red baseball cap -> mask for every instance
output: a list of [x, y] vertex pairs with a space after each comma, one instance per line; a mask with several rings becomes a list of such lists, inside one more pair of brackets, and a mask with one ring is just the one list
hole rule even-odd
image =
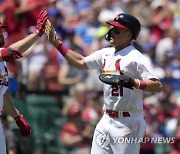
[[132, 39], [136, 40], [137, 36], [138, 37], [141, 27], [141, 25], [138, 19], [135, 17], [129, 14], [123, 13], [121, 13], [117, 15], [114, 19], [115, 20], [113, 20], [106, 22], [107, 24], [123, 29], [130, 30], [132, 33], [133, 34]]
[[121, 24], [116, 21], [109, 21], [105, 23], [107, 23], [107, 24], [120, 28], [124, 29], [128, 29], [128, 28]]
[[0, 21], [0, 27], [3, 28], [7, 28], [9, 26], [2, 24]]

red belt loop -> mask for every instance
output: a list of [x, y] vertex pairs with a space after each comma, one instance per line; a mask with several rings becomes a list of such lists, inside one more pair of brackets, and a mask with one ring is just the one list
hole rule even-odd
[[123, 117], [130, 117], [130, 116], [129, 112], [123, 112]]
[[123, 115], [119, 116], [119, 112], [117, 111], [110, 110], [106, 109], [106, 113], [111, 117], [130, 117], [130, 113], [128, 112], [122, 112], [122, 114]]

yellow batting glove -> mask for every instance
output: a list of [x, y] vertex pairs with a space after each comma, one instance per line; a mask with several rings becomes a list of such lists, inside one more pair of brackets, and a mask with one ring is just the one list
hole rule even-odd
[[60, 38], [59, 39], [54, 28], [49, 20], [47, 19], [45, 27], [45, 32], [48, 37], [49, 40], [51, 44], [55, 46], [57, 48], [61, 43], [62, 45], [62, 42]]

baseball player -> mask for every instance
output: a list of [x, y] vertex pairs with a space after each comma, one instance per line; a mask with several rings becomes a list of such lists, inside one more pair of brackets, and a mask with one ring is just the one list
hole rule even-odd
[[[104, 114], [103, 116], [97, 125], [94, 133], [91, 151], [92, 154], [138, 154], [140, 149], [140, 144], [136, 138], [143, 138], [145, 132], [146, 124], [142, 113], [143, 109], [142, 94], [143, 91], [150, 92], [159, 92], [162, 90], [162, 86], [160, 82], [153, 72], [151, 67], [143, 56], [132, 44], [132, 40], [136, 40], [139, 34], [141, 27], [140, 23], [137, 18], [129, 14], [121, 13], [116, 16], [112, 21], [106, 23], [113, 26], [105, 36], [106, 40], [110, 42], [113, 47], [109, 47], [96, 51], [89, 56], [85, 57], [67, 48], [57, 36], [51, 23], [47, 20], [45, 31], [50, 41], [65, 58], [68, 61], [76, 67], [80, 69], [97, 69], [101, 70], [102, 74], [113, 74], [121, 77], [121, 84], [110, 85], [108, 84], [104, 84]], [[128, 142], [124, 142], [125, 137], [132, 140]], [[108, 78], [112, 76], [105, 76]]]
[[[0, 49], [0, 114], [2, 110], [3, 109], [3, 107], [7, 114], [8, 114], [15, 119], [16, 123], [20, 130], [21, 135], [25, 137], [28, 137], [31, 133], [31, 128], [24, 118], [22, 114], [20, 114], [18, 110], [16, 108], [11, 101], [9, 94], [6, 92], [8, 88], [8, 72], [7, 68], [6, 63], [22, 57], [22, 53], [26, 51], [33, 43], [35, 43], [38, 38], [44, 33], [46, 20], [47, 20], [47, 11], [42, 11], [39, 16], [35, 30], [33, 33], [29, 35], [25, 38], [13, 44], [6, 48], [1, 48]], [[2, 125], [0, 120], [0, 154], [6, 154], [6, 147], [4, 135]], [[0, 23], [0, 47], [4, 46], [4, 39], [2, 31], [2, 28], [6, 28], [7, 26]]]

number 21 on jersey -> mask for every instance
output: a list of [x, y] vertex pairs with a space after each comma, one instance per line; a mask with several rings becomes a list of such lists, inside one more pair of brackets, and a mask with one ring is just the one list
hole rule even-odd
[[[119, 85], [112, 85], [111, 89], [112, 87], [111, 94], [113, 96], [120, 96], [118, 95], [123, 96], [123, 87]], [[120, 92], [119, 93], [119, 91], [120, 91]]]

